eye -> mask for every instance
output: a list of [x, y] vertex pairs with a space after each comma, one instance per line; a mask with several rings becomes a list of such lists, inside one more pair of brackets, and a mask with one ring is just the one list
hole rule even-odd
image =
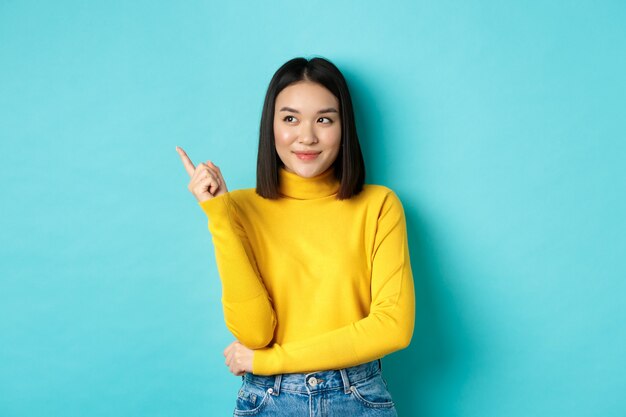
[[283, 117], [283, 120], [287, 122], [291, 122], [295, 121], [295, 117], [291, 115], [290, 115]]
[[321, 117], [317, 120], [319, 121], [323, 121], [324, 119], [328, 121], [327, 122], [323, 122], [323, 123], [328, 124], [333, 122], [330, 118], [326, 117]]

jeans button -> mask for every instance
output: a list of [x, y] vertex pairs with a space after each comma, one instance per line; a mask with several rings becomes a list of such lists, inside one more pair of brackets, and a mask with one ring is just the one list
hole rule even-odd
[[312, 378], [309, 378], [308, 382], [311, 386], [315, 387], [318, 383], [317, 379], [314, 377], [310, 377]]

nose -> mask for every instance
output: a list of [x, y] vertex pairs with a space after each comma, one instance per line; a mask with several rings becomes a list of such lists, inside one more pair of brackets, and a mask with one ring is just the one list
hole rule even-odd
[[301, 128], [299, 132], [299, 143], [307, 145], [314, 144], [318, 142], [314, 129], [310, 123], [302, 123]]

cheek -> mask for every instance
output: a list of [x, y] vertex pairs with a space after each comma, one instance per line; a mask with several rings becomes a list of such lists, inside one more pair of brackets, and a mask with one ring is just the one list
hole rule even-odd
[[287, 139], [283, 136], [282, 137], [279, 133], [275, 133], [275, 146], [278, 152], [285, 152], [289, 147], [289, 143]]
[[274, 134], [275, 140], [277, 145], [286, 144], [288, 144], [290, 139], [291, 134], [290, 133], [287, 129], [283, 129], [280, 127], [275, 127], [274, 130]]
[[286, 132], [280, 130], [275, 130], [274, 135], [275, 148], [279, 155], [281, 155], [281, 158], [285, 156], [289, 152], [290, 144], [289, 136]]
[[339, 128], [337, 129], [329, 130], [326, 134], [324, 139], [328, 147], [334, 149], [332, 150], [338, 151], [341, 141], [341, 129]]

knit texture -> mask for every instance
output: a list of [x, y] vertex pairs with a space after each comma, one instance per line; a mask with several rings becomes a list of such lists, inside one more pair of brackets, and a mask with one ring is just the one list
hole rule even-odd
[[206, 201], [198, 203], [208, 217], [208, 228], [211, 233], [222, 287], [222, 301], [226, 326], [241, 343], [254, 350], [253, 373], [260, 375], [340, 369], [377, 359], [408, 346], [413, 334], [415, 311], [414, 286], [410, 262], [404, 211], [400, 201], [393, 191], [383, 186], [366, 184], [362, 192], [348, 200], [336, 200], [339, 185], [332, 168], [314, 178], [305, 178], [281, 168], [279, 174], [281, 199], [273, 200], [260, 197], [253, 188], [231, 191]]

